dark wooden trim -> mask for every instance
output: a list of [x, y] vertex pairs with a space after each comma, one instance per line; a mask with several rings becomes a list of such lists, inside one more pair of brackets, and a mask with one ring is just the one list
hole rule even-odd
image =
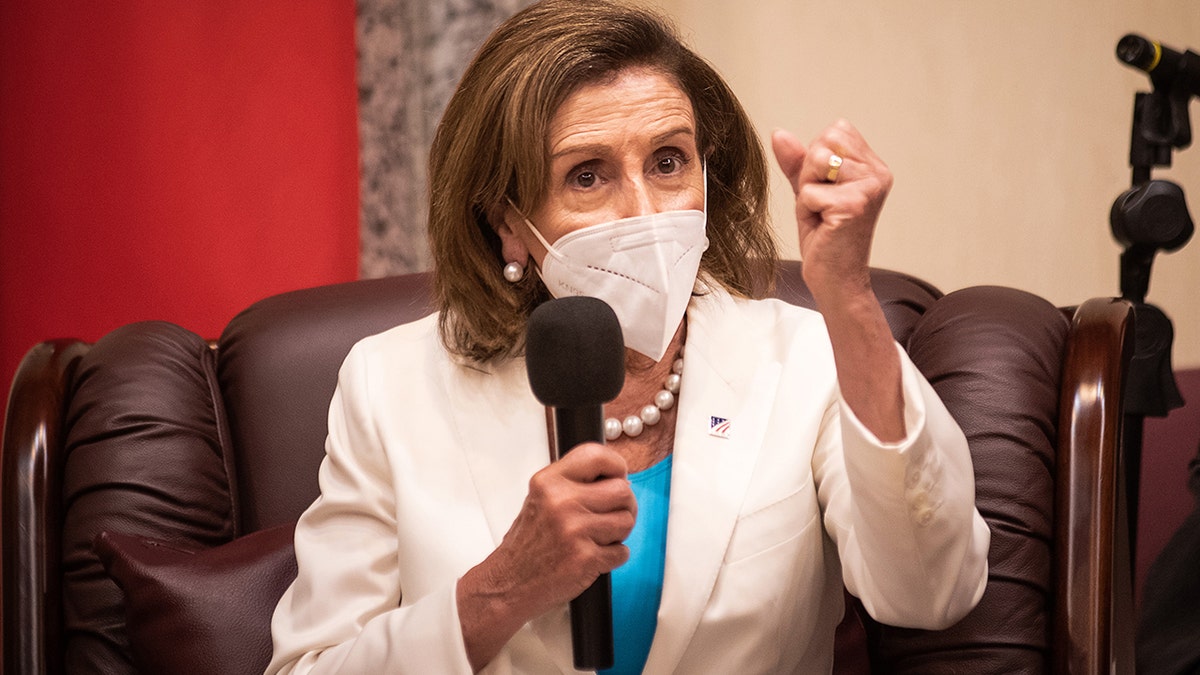
[[61, 486], [63, 455], [62, 421], [69, 382], [80, 358], [91, 346], [80, 341], [68, 339], [41, 343], [32, 348], [20, 363], [11, 387], [0, 454], [4, 484], [0, 485], [0, 544], [2, 548], [3, 606], [0, 623], [3, 672], [37, 675], [61, 673], [61, 542]]
[[1056, 575], [1054, 626], [1054, 673], [1095, 674], [1132, 671], [1133, 663], [1117, 663], [1117, 653], [1123, 653], [1121, 642], [1133, 639], [1133, 616], [1114, 616], [1114, 597], [1129, 580], [1114, 572], [1128, 567], [1114, 563], [1122, 548], [1116, 536], [1120, 505], [1123, 378], [1133, 353], [1133, 304], [1121, 299], [1094, 298], [1083, 303], [1074, 312], [1064, 362], [1057, 459], [1055, 537], [1059, 545], [1055, 553]]

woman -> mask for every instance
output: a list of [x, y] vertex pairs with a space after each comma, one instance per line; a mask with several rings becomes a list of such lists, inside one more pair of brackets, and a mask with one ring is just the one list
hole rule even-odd
[[[442, 120], [431, 154], [431, 225], [439, 313], [363, 341], [347, 357], [332, 404], [320, 498], [304, 513], [295, 535], [300, 574], [275, 611], [273, 672], [572, 672], [567, 603], [604, 572], [612, 572], [618, 672], [828, 672], [844, 583], [881, 622], [934, 629], [954, 623], [977, 602], [986, 581], [987, 528], [973, 506], [973, 475], [964, 437], [891, 336], [866, 274], [871, 237], [892, 177], [852, 125], [836, 122], [807, 147], [783, 131], [772, 137], [776, 158], [795, 191], [804, 273], [820, 313], [751, 298], [767, 291], [776, 259], [766, 212], [766, 161], [746, 115], [721, 79], [652, 13], [621, 5], [554, 0], [529, 7], [496, 30], [470, 65]], [[605, 409], [608, 444], [583, 444], [550, 463], [546, 412], [530, 394], [522, 353], [524, 326], [532, 309], [552, 296], [594, 294], [614, 306], [627, 348], [625, 387]]]

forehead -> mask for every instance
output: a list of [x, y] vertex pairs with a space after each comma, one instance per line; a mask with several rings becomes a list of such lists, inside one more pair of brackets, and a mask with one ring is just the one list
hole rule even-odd
[[649, 67], [623, 69], [611, 77], [595, 82], [582, 85], [569, 94], [552, 117], [549, 132], [549, 142], [552, 155], [560, 151], [562, 145], [576, 141], [601, 142], [608, 140], [613, 132], [633, 133], [639, 131], [646, 131], [651, 134], [663, 131], [663, 127], [685, 128], [695, 135], [695, 121], [691, 100], [670, 75]]

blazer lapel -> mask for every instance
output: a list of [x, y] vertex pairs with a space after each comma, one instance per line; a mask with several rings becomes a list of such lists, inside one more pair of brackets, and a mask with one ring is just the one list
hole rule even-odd
[[447, 402], [454, 415], [454, 430], [468, 466], [470, 477], [491, 536], [488, 552], [499, 545], [521, 507], [527, 492], [528, 478], [549, 463], [549, 453], [544, 408], [533, 396], [529, 388], [523, 360], [511, 359], [485, 370], [470, 366], [462, 366], [461, 377], [448, 377]]
[[749, 484], [778, 385], [780, 364], [763, 360], [745, 333], [728, 327], [741, 327], [740, 308], [724, 291], [712, 290], [706, 295], [695, 298], [689, 308], [685, 360], [677, 420], [664, 581], [658, 624], [645, 672], [672, 672], [678, 664], [708, 604]]

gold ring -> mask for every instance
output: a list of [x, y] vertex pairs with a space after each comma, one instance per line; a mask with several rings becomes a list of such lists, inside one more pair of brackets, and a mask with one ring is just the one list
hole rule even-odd
[[825, 182], [836, 183], [839, 176], [840, 169], [843, 163], [843, 157], [832, 153], [828, 161], [828, 169], [825, 178]]

